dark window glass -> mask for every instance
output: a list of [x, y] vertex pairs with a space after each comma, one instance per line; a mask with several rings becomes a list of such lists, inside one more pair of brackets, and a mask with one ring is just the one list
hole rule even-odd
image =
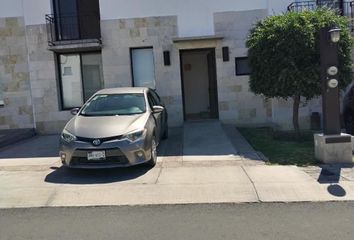
[[92, 95], [103, 87], [102, 66], [101, 57], [101, 53], [87, 53], [83, 54], [63, 54], [59, 55], [59, 59], [60, 82], [61, 87], [62, 109], [68, 109], [82, 106], [84, 102], [88, 100]]
[[151, 90], [150, 91], [150, 92], [154, 100], [157, 105], [161, 105], [161, 102], [160, 98], [155, 91]]
[[235, 61], [236, 71], [236, 75], [249, 75], [251, 72], [249, 65], [248, 58], [246, 57], [242, 57], [240, 58], [236, 58]]
[[58, 40], [74, 40], [81, 39], [100, 38], [100, 27], [99, 0], [53, 0], [53, 5], [56, 27], [57, 36]]
[[139, 48], [137, 49], [131, 49], [131, 57], [133, 80], [133, 85], [136, 87], [146, 87], [150, 88], [155, 89], [155, 69], [154, 62], [153, 49], [151, 48]]
[[79, 24], [77, 14], [78, 16], [77, 4], [76, 0], [55, 0], [54, 6], [55, 11], [55, 15], [57, 26], [57, 34], [58, 39], [65, 40], [78, 39], [79, 37]]
[[147, 96], [148, 96], [148, 98], [149, 104], [151, 108], [156, 105], [159, 105], [157, 103], [151, 94], [151, 92], [149, 92]]

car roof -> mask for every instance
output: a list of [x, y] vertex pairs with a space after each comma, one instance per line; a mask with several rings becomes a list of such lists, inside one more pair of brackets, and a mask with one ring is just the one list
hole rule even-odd
[[111, 88], [103, 89], [97, 92], [96, 94], [115, 94], [132, 93], [143, 93], [149, 90], [149, 88], [143, 87], [122, 87], [120, 88]]

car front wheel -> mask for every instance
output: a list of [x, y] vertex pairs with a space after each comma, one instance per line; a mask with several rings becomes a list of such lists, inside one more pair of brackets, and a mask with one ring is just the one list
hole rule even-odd
[[151, 148], [151, 158], [147, 163], [148, 166], [153, 167], [156, 165], [157, 161], [157, 146], [155, 138], [152, 139]]

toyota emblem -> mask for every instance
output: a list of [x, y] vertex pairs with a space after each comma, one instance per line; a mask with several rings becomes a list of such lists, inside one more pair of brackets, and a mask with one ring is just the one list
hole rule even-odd
[[93, 145], [97, 146], [101, 144], [101, 141], [99, 139], [95, 139], [94, 141], [93, 139]]

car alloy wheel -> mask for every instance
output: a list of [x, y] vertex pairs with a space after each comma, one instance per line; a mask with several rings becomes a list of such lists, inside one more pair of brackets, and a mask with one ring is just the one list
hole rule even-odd
[[151, 145], [151, 159], [149, 160], [148, 165], [153, 167], [154, 166], [156, 165], [157, 159], [157, 146], [156, 141], [153, 137]]

